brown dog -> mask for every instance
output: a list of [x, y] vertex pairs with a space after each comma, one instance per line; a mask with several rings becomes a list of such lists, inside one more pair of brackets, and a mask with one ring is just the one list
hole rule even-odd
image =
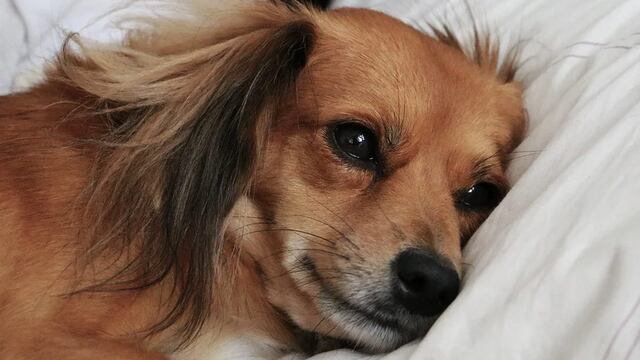
[[461, 246], [508, 191], [504, 173], [510, 151], [519, 143], [525, 123], [519, 86], [514, 82], [511, 64], [497, 67], [496, 52], [476, 37], [475, 54], [466, 57], [456, 39], [446, 30], [433, 38], [375, 11], [350, 9], [322, 12], [302, 7], [262, 3], [232, 13], [211, 14], [206, 7], [194, 7], [190, 16], [177, 20], [157, 20], [143, 31], [129, 34], [121, 46], [68, 44], [48, 70], [46, 81], [27, 92], [0, 98], [0, 358], [7, 359], [157, 359], [196, 342], [214, 353], [221, 344], [239, 337], [281, 349], [314, 351], [344, 342], [368, 351], [386, 351], [426, 333], [430, 318], [443, 310], [457, 295], [461, 270]]

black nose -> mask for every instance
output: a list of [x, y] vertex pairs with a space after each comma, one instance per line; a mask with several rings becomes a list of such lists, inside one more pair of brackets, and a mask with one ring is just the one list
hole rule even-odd
[[397, 256], [392, 266], [395, 276], [393, 283], [393, 293], [396, 301], [411, 313], [426, 316], [431, 316], [441, 313], [455, 298], [459, 291], [460, 284], [458, 274], [448, 262], [437, 255], [416, 249], [410, 249], [404, 251]]

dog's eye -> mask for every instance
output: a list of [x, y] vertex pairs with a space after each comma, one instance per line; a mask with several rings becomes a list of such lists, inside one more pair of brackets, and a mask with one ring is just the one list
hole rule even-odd
[[501, 190], [496, 185], [486, 182], [480, 182], [467, 189], [459, 191], [456, 196], [456, 201], [458, 208], [469, 211], [490, 209], [496, 206], [500, 201], [503, 195]]
[[352, 123], [343, 123], [335, 125], [332, 130], [333, 144], [343, 158], [355, 160], [361, 163], [369, 164], [367, 166], [375, 165], [378, 153], [377, 146], [377, 139], [374, 133], [370, 129], [363, 125], [351, 122]]

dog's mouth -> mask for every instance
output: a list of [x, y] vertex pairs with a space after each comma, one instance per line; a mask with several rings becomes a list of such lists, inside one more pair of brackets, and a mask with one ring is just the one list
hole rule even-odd
[[[301, 259], [301, 263], [311, 279], [320, 287], [320, 292], [316, 301], [323, 316], [323, 321], [329, 321], [335, 325], [334, 329], [324, 335], [314, 330], [308, 331], [297, 328], [299, 341], [305, 352], [316, 353], [339, 348], [348, 348], [367, 353], [377, 353], [392, 350], [408, 342], [424, 335], [433, 323], [436, 317], [427, 317], [412, 315], [397, 311], [393, 311], [395, 307], [383, 299], [375, 299], [365, 304], [353, 301], [343, 296], [330, 282], [326, 281], [318, 271], [312, 259], [306, 256]], [[338, 337], [331, 333], [340, 328], [339, 332], [347, 335]]]

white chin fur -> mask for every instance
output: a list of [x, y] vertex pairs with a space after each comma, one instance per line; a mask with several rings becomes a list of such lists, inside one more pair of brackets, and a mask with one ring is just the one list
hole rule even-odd
[[335, 323], [348, 335], [349, 339], [358, 347], [362, 347], [370, 351], [377, 352], [388, 351], [398, 346], [402, 340], [402, 336], [397, 331], [371, 321], [366, 320], [360, 314], [337, 312], [331, 315], [330, 319]]

